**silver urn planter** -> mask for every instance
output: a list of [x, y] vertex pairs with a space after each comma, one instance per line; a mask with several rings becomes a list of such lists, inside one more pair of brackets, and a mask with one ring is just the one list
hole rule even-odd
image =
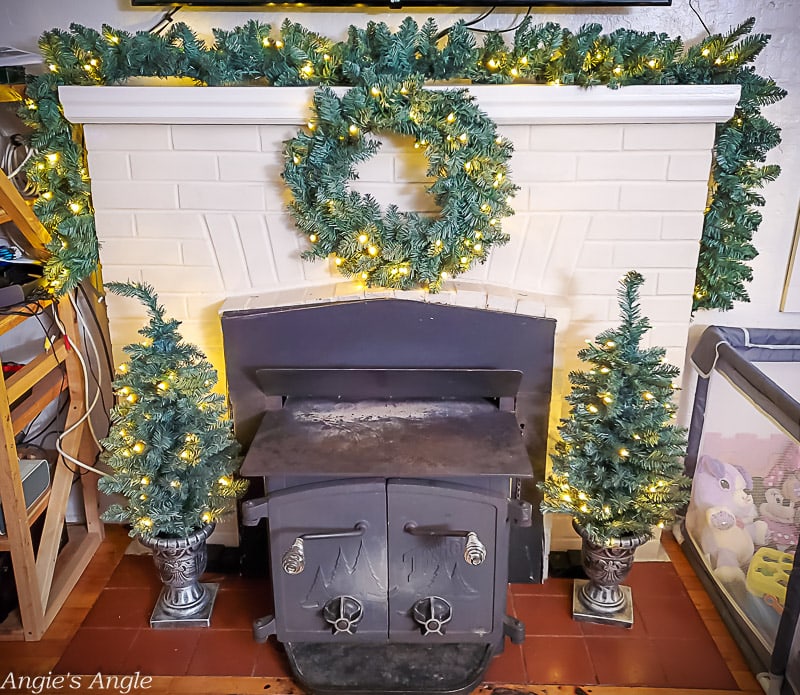
[[185, 538], [139, 538], [141, 543], [152, 550], [153, 558], [163, 586], [150, 619], [150, 625], [154, 628], [210, 627], [210, 619], [219, 585], [215, 583], [203, 583], [199, 581], [207, 566], [207, 540], [215, 528], [215, 524], [210, 523]]
[[573, 526], [582, 538], [581, 552], [583, 567], [588, 580], [575, 580], [573, 591], [573, 618], [580, 621], [594, 622], [631, 628], [633, 624], [633, 614], [632, 593], [630, 587], [620, 585], [632, 568], [636, 549], [650, 538], [650, 534], [630, 535], [615, 539], [604, 545], [598, 545], [589, 538], [584, 528], [573, 520]]

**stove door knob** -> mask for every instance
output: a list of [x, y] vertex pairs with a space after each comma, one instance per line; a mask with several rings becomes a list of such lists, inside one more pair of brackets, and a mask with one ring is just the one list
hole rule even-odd
[[420, 627], [423, 635], [437, 634], [444, 635], [445, 631], [444, 626], [452, 619], [452, 608], [450, 603], [443, 598], [436, 596], [432, 596], [417, 600], [412, 607], [412, 616], [415, 621]]
[[464, 552], [464, 558], [467, 563], [471, 565], [478, 565], [482, 564], [486, 557], [486, 549], [484, 545], [480, 540], [475, 532], [470, 531], [466, 537]]
[[302, 573], [305, 567], [305, 561], [304, 542], [302, 538], [296, 538], [290, 548], [286, 551], [282, 557], [282, 568], [285, 573], [292, 575]]
[[363, 616], [363, 606], [358, 600], [350, 596], [339, 596], [327, 602], [323, 609], [323, 617], [332, 627], [332, 631], [334, 635], [341, 634], [354, 634]]

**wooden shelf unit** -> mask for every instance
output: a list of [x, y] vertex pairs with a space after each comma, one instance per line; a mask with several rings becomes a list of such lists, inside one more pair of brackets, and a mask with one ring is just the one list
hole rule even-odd
[[[51, 485], [47, 492], [28, 509], [25, 503], [15, 438], [46, 406], [66, 390], [69, 397], [65, 431], [75, 424], [85, 412], [84, 376], [73, 346], [82, 349], [77, 317], [68, 296], [52, 302], [67, 335], [56, 340], [48, 348], [7, 379], [0, 378], [0, 497], [7, 533], [0, 536], [0, 551], [10, 551], [20, 609], [0, 625], [0, 640], [40, 640], [103, 540], [103, 526], [98, 515], [97, 475], [85, 471], [78, 480], [82, 488], [85, 524], [68, 526], [68, 543], [60, 549], [68, 501], [76, 476], [73, 466], [59, 456], [52, 473]], [[25, 241], [25, 250], [32, 258], [45, 259], [49, 235], [26, 202], [4, 174], [0, 171], [0, 219], [8, 218], [16, 225]], [[86, 420], [63, 438], [62, 449], [81, 461], [93, 461], [97, 450]], [[0, 334], [4, 334], [30, 318], [42, 305], [33, 304], [0, 317]], [[44, 515], [44, 525], [37, 552], [33, 548], [30, 525]]]

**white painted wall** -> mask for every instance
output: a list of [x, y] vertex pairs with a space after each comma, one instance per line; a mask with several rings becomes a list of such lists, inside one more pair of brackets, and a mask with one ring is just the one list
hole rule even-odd
[[[800, 315], [780, 312], [781, 297], [785, 281], [800, 193], [800, 72], [796, 68], [796, 57], [800, 47], [800, 2], [791, 0], [694, 0], [694, 4], [712, 31], [724, 31], [753, 14], [758, 18], [756, 30], [772, 34], [773, 40], [756, 63], [759, 71], [773, 76], [790, 94], [785, 100], [767, 109], [766, 115], [783, 129], [783, 144], [770, 158], [783, 167], [783, 176], [766, 189], [767, 206], [764, 210], [764, 222], [755, 240], [761, 255], [753, 263], [755, 279], [749, 286], [751, 304], [738, 304], [732, 312], [703, 312], [696, 317], [695, 324], [715, 323], [769, 327], [800, 327]], [[72, 21], [98, 28], [104, 23], [132, 31], [150, 28], [163, 14], [158, 8], [131, 9], [126, 0], [44, 0], [3, 0], [0, 4], [0, 45], [9, 44], [32, 50], [41, 31], [54, 27], [67, 27]], [[673, 0], [672, 7], [610, 8], [598, 13], [597, 8], [571, 8], [560, 11], [534, 10], [535, 21], [556, 21], [574, 29], [587, 22], [598, 21], [609, 31], [619, 27], [660, 31], [683, 37], [687, 44], [696, 41], [704, 35], [703, 27], [689, 7], [688, 0]], [[469, 12], [456, 8], [430, 9], [420, 12], [344, 9], [329, 11], [304, 8], [291, 11], [291, 18], [336, 39], [344, 38], [348, 24], [363, 26], [370, 19], [396, 25], [409, 13], [421, 21], [432, 15], [442, 27], [458, 18], [475, 16], [480, 10]], [[253, 17], [278, 26], [287, 14], [285, 8], [263, 12], [261, 8], [209, 11], [183, 9], [176, 16], [207, 38], [212, 27], [233, 27]], [[488, 28], [503, 28], [511, 25], [525, 11], [508, 8], [497, 12], [482, 24]]]

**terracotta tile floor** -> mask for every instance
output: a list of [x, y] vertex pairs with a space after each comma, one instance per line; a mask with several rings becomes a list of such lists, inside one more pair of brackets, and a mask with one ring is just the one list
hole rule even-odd
[[[524, 645], [507, 645], [504, 653], [495, 657], [486, 674], [487, 683], [598, 685], [737, 690], [737, 685], [671, 563], [637, 563], [626, 583], [634, 589], [635, 625], [629, 630], [573, 621], [571, 615], [571, 579], [552, 579], [541, 585], [512, 584], [508, 602], [509, 610], [526, 623], [526, 639]], [[249, 629], [253, 620], [271, 611], [267, 582], [218, 574], [209, 579], [221, 585], [210, 628], [160, 631], [148, 628], [149, 614], [158, 592], [158, 581], [150, 557], [125, 555], [62, 655], [53, 673], [140, 673], [169, 676], [242, 676], [281, 677], [289, 674], [285, 657], [278, 643], [255, 644]]]

